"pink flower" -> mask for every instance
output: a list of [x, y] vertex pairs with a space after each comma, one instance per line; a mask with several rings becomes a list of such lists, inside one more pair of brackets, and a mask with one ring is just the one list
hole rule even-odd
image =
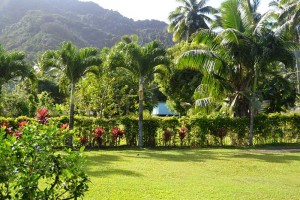
[[37, 113], [38, 122], [41, 124], [46, 124], [46, 123], [49, 118], [48, 113], [47, 115], [48, 111], [47, 108], [42, 108], [38, 110]]

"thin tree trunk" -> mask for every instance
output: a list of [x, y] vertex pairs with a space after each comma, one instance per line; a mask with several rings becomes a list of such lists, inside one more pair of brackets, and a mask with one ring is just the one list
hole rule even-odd
[[254, 116], [255, 110], [253, 105], [250, 105], [250, 126], [249, 141], [249, 146], [252, 146], [253, 144], [253, 140], [254, 124]]
[[256, 93], [258, 81], [258, 77], [259, 73], [258, 65], [256, 63], [254, 67], [255, 73], [254, 71], [255, 75], [254, 78], [253, 89], [250, 104], [250, 125], [249, 130], [250, 128], [249, 137], [249, 146], [252, 146], [253, 144], [253, 140], [254, 124], [255, 107], [256, 95]]
[[300, 95], [300, 61], [299, 63], [300, 55], [300, 51], [298, 51], [295, 53], [296, 61], [296, 68], [297, 82], [297, 91]]
[[143, 77], [141, 77], [139, 81], [139, 120], [138, 124], [139, 128], [139, 147], [142, 148], [143, 148], [143, 95], [144, 97], [143, 90]]
[[[71, 87], [70, 102], [69, 120], [69, 130], [73, 130], [74, 126], [74, 97], [75, 99], [74, 95], [75, 85], [74, 83], [71, 83]], [[72, 148], [73, 144], [73, 138], [71, 135], [70, 138], [69, 144]]]

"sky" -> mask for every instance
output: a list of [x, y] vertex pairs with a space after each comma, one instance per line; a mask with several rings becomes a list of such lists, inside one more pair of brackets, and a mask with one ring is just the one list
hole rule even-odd
[[[180, 5], [176, 0], [81, 0], [84, 1], [92, 1], [100, 5], [101, 7], [112, 10], [117, 11], [124, 16], [136, 20], [154, 19], [167, 22], [168, 24], [168, 16], [171, 11], [174, 11], [177, 6]], [[265, 12], [268, 8], [268, 3], [269, 5], [270, 0], [261, 0], [261, 5], [259, 9], [261, 13]], [[218, 8], [223, 0], [208, 0], [208, 5]]]

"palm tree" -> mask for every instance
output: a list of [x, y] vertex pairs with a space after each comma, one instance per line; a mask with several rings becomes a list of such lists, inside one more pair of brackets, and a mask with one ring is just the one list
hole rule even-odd
[[[282, 32], [293, 41], [300, 43], [300, 5], [298, 0], [275, 0], [270, 3], [270, 7], [271, 6], [275, 8], [274, 12], [276, 17], [277, 22], [275, 26], [276, 26], [277, 30]], [[299, 60], [300, 56], [300, 52], [298, 48], [295, 54], [298, 59], [296, 63], [296, 72], [298, 84], [297, 89], [299, 94], [300, 92], [300, 64]]]
[[[95, 73], [95, 69], [96, 69], [101, 65], [102, 61], [98, 55], [98, 49], [89, 47], [79, 49], [74, 45], [70, 42], [63, 42], [58, 50], [49, 50], [45, 52], [42, 56], [39, 64], [42, 70], [45, 71], [57, 70], [58, 72], [62, 73], [64, 77], [66, 77], [70, 84], [70, 113], [69, 111], [70, 116], [69, 121], [69, 130], [72, 130], [74, 125], [74, 106], [75, 100], [74, 95], [75, 85], [83, 76], [89, 72]], [[72, 140], [71, 143], [72, 146]]]
[[203, 50], [194, 50], [186, 52], [181, 58], [179, 62], [180, 66], [199, 69], [203, 73], [202, 85], [208, 96], [217, 98], [220, 97], [228, 99], [230, 107], [237, 116], [244, 116], [250, 114], [250, 134], [249, 145], [253, 144], [254, 113], [256, 112], [259, 96], [257, 88], [260, 79], [267, 73], [271, 74], [272, 69], [268, 68], [268, 64], [280, 62], [284, 63], [287, 67], [291, 67], [295, 60], [294, 55], [292, 51], [296, 46], [292, 43], [285, 41], [283, 37], [264, 27], [263, 26], [264, 22], [255, 20], [251, 4], [249, 0], [227, 0], [221, 6], [223, 30], [217, 33], [207, 30], [201, 30], [195, 38], [194, 42], [208, 47]]
[[110, 56], [110, 63], [111, 67], [120, 67], [128, 70], [132, 75], [138, 79], [138, 83], [139, 109], [139, 147], [142, 148], [143, 146], [143, 112], [144, 90], [144, 85], [153, 79], [153, 75], [157, 66], [161, 65], [168, 64], [168, 60], [165, 55], [166, 55], [166, 51], [162, 44], [157, 41], [155, 41], [148, 43], [143, 47], [138, 44], [136, 39], [133, 39], [129, 37], [125, 37], [112, 49], [112, 53]]
[[23, 78], [28, 77], [32, 80], [34, 80], [35, 79], [33, 69], [26, 60], [25, 54], [22, 52], [14, 51], [16, 52], [11, 52], [5, 51], [0, 45], [0, 93], [1, 95], [1, 91], [2, 85], [10, 80], [18, 77], [22, 77]]
[[184, 40], [184, 39], [188, 40], [191, 35], [196, 32], [199, 28], [203, 28], [207, 29], [209, 28], [209, 24], [212, 20], [211, 15], [217, 13], [217, 10], [210, 6], [206, 6], [207, 0], [200, 0], [199, 2], [196, 0], [176, 0], [183, 5], [176, 8], [175, 11], [172, 11], [169, 16], [170, 25], [169, 26], [168, 31], [173, 33], [173, 41]]

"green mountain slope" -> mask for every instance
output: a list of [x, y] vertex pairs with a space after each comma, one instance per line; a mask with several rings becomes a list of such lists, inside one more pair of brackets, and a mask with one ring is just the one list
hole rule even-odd
[[38, 52], [42, 52], [49, 49], [56, 49], [59, 43], [63, 41], [71, 41], [79, 47], [90, 46], [94, 46], [100, 48], [106, 46], [110, 47], [124, 35], [129, 34], [138, 34], [141, 43], [145, 43], [157, 39], [164, 43], [167, 47], [173, 45], [171, 36], [167, 31], [167, 24], [163, 22], [152, 20], [137, 21], [124, 17], [117, 12], [105, 9], [92, 2], [82, 2], [75, 0], [0, 0], [0, 43], [9, 50], [14, 49], [23, 50], [28, 54], [30, 59], [33, 59]]

